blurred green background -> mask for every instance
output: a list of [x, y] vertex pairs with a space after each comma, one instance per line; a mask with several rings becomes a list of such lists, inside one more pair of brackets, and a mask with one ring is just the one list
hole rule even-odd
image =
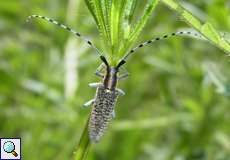
[[[90, 109], [83, 109], [82, 104], [94, 96], [95, 90], [88, 87], [88, 83], [101, 80], [94, 75], [96, 67], [101, 63], [94, 51], [88, 47], [85, 43], [53, 25], [51, 25], [38, 19], [26, 24], [27, 15], [36, 14], [48, 16], [69, 25], [92, 40], [102, 51], [102, 44], [94, 21], [83, 0], [70, 0], [66, 1], [56, 0], [32, 0], [28, 1], [20, 0], [12, 0], [8, 1], [2, 0], [0, 4], [0, 137], [21, 137], [23, 159], [42, 160], [66, 160], [71, 158], [79, 140], [88, 116]], [[229, 70], [230, 66], [229, 59], [222, 51], [205, 42], [187, 38], [177, 38], [159, 42], [139, 50], [129, 61], [125, 66], [130, 73], [130, 77], [119, 82], [119, 87], [126, 92], [125, 96], [119, 98], [116, 108], [116, 116], [100, 143], [93, 145], [89, 153], [89, 160], [230, 160], [230, 75]], [[221, 31], [226, 32], [230, 30], [230, 3], [225, 0], [189, 0], [181, 3], [201, 20], [208, 21]], [[173, 32], [179, 29], [188, 27], [178, 16], [160, 3], [156, 9], [136, 44], [155, 36]]]

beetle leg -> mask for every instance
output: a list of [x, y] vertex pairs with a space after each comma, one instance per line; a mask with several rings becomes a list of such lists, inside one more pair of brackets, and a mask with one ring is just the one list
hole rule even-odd
[[102, 85], [102, 83], [94, 82], [96, 83], [89, 83], [89, 86], [93, 88], [96, 88]]
[[118, 88], [116, 88], [116, 90], [119, 96], [124, 96], [125, 94], [126, 93], [122, 90]]
[[114, 119], [116, 117], [115, 110], [113, 110], [112, 113], [112, 118]]
[[103, 78], [104, 76], [105, 75], [101, 72], [105, 69], [105, 65], [103, 63], [96, 69], [95, 74], [95, 75], [100, 77]]
[[121, 72], [124, 72], [122, 74], [118, 75], [118, 80], [124, 79], [128, 77], [129, 75], [128, 71], [123, 67], [121, 67]]
[[118, 80], [124, 79], [128, 77], [129, 75], [129, 73], [125, 73], [123, 74], [118, 76]]
[[102, 73], [97, 70], [96, 69], [95, 75], [99, 77], [104, 78], [104, 77], [103, 73]]
[[91, 106], [94, 102], [96, 100], [92, 99], [88, 101], [85, 103], [84, 103], [83, 107], [85, 108]]

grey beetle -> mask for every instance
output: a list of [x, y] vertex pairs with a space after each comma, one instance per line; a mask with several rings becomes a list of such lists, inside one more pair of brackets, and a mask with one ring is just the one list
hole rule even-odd
[[[119, 62], [115, 67], [110, 65], [106, 59], [99, 50], [94, 46], [92, 42], [81, 36], [81, 34], [75, 31], [69, 27], [54, 20], [44, 16], [36, 15], [32, 15], [28, 17], [28, 21], [33, 18], [40, 18], [56, 25], [72, 33], [76, 36], [84, 40], [90, 47], [94, 48], [102, 61], [103, 62], [96, 71], [95, 74], [103, 79], [102, 83], [90, 83], [89, 86], [95, 88], [96, 88], [96, 93], [94, 99], [89, 101], [84, 104], [85, 107], [93, 105], [88, 125], [89, 129], [89, 135], [91, 142], [98, 142], [103, 135], [111, 119], [115, 117], [115, 104], [117, 100], [118, 96], [122, 96], [126, 94], [120, 89], [116, 88], [118, 80], [128, 77], [128, 73], [126, 70], [123, 74], [119, 74], [121, 68], [126, 62], [127, 58], [134, 53], [137, 49], [157, 41], [171, 37], [183, 35], [187, 35], [192, 36], [199, 38], [204, 39], [200, 34], [195, 32], [189, 31], [181, 31], [165, 35], [161, 37], [154, 38], [138, 45], [138, 46], [130, 50]], [[105, 70], [105, 75], [100, 71]]]
[[[88, 106], [93, 105], [93, 107], [89, 121], [89, 132], [90, 140], [93, 142], [98, 142], [106, 129], [111, 119], [115, 117], [115, 104], [117, 100], [118, 96], [123, 96], [125, 93], [120, 89], [116, 88], [117, 82], [120, 79], [124, 78], [128, 76], [128, 72], [118, 76], [119, 70], [121, 66], [125, 63], [125, 61], [121, 61], [116, 67], [111, 67], [104, 56], [100, 56], [100, 57], [103, 62], [103, 63], [100, 68], [102, 69], [96, 71], [96, 75], [97, 75], [103, 78], [103, 82], [101, 83], [90, 83], [89, 86], [97, 88], [96, 95], [95, 93], [95, 98], [84, 104], [84, 106]], [[104, 75], [99, 71], [104, 68], [106, 69], [105, 75]]]

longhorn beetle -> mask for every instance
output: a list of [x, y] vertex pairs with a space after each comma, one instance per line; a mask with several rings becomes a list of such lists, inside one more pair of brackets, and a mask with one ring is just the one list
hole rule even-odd
[[[183, 35], [192, 35], [199, 38], [203, 37], [199, 34], [194, 32], [188, 31], [180, 31], [165, 35], [161, 37], [154, 38], [145, 42], [130, 50], [119, 62], [116, 66], [111, 66], [108, 62], [105, 56], [100, 52], [98, 48], [95, 47], [93, 43], [85, 38], [79, 33], [75, 31], [69, 27], [54, 20], [44, 16], [36, 15], [32, 15], [28, 17], [28, 21], [33, 18], [39, 18], [45, 20], [62, 28], [70, 32], [76, 36], [82, 39], [91, 47], [95, 49], [101, 60], [102, 64], [98, 68], [95, 73], [95, 74], [103, 79], [101, 83], [90, 83], [89, 86], [95, 88], [96, 88], [96, 93], [94, 99], [89, 101], [84, 104], [85, 107], [93, 105], [93, 109], [92, 109], [89, 121], [88, 127], [90, 140], [93, 142], [98, 142], [104, 133], [111, 119], [115, 117], [115, 104], [117, 100], [118, 96], [122, 96], [126, 94], [120, 89], [116, 88], [118, 80], [128, 77], [128, 72], [126, 71], [122, 74], [120, 74], [122, 67], [126, 62], [127, 58], [133, 54], [137, 49], [150, 44], [157, 41], [171, 37]], [[101, 72], [105, 69], [105, 73]]]

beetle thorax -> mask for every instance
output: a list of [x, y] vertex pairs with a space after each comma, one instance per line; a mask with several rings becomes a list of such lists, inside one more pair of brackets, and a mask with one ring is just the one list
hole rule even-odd
[[110, 91], [111, 91], [115, 90], [117, 83], [117, 77], [118, 69], [115, 67], [107, 67], [105, 76], [103, 81], [104, 85], [104, 87]]

